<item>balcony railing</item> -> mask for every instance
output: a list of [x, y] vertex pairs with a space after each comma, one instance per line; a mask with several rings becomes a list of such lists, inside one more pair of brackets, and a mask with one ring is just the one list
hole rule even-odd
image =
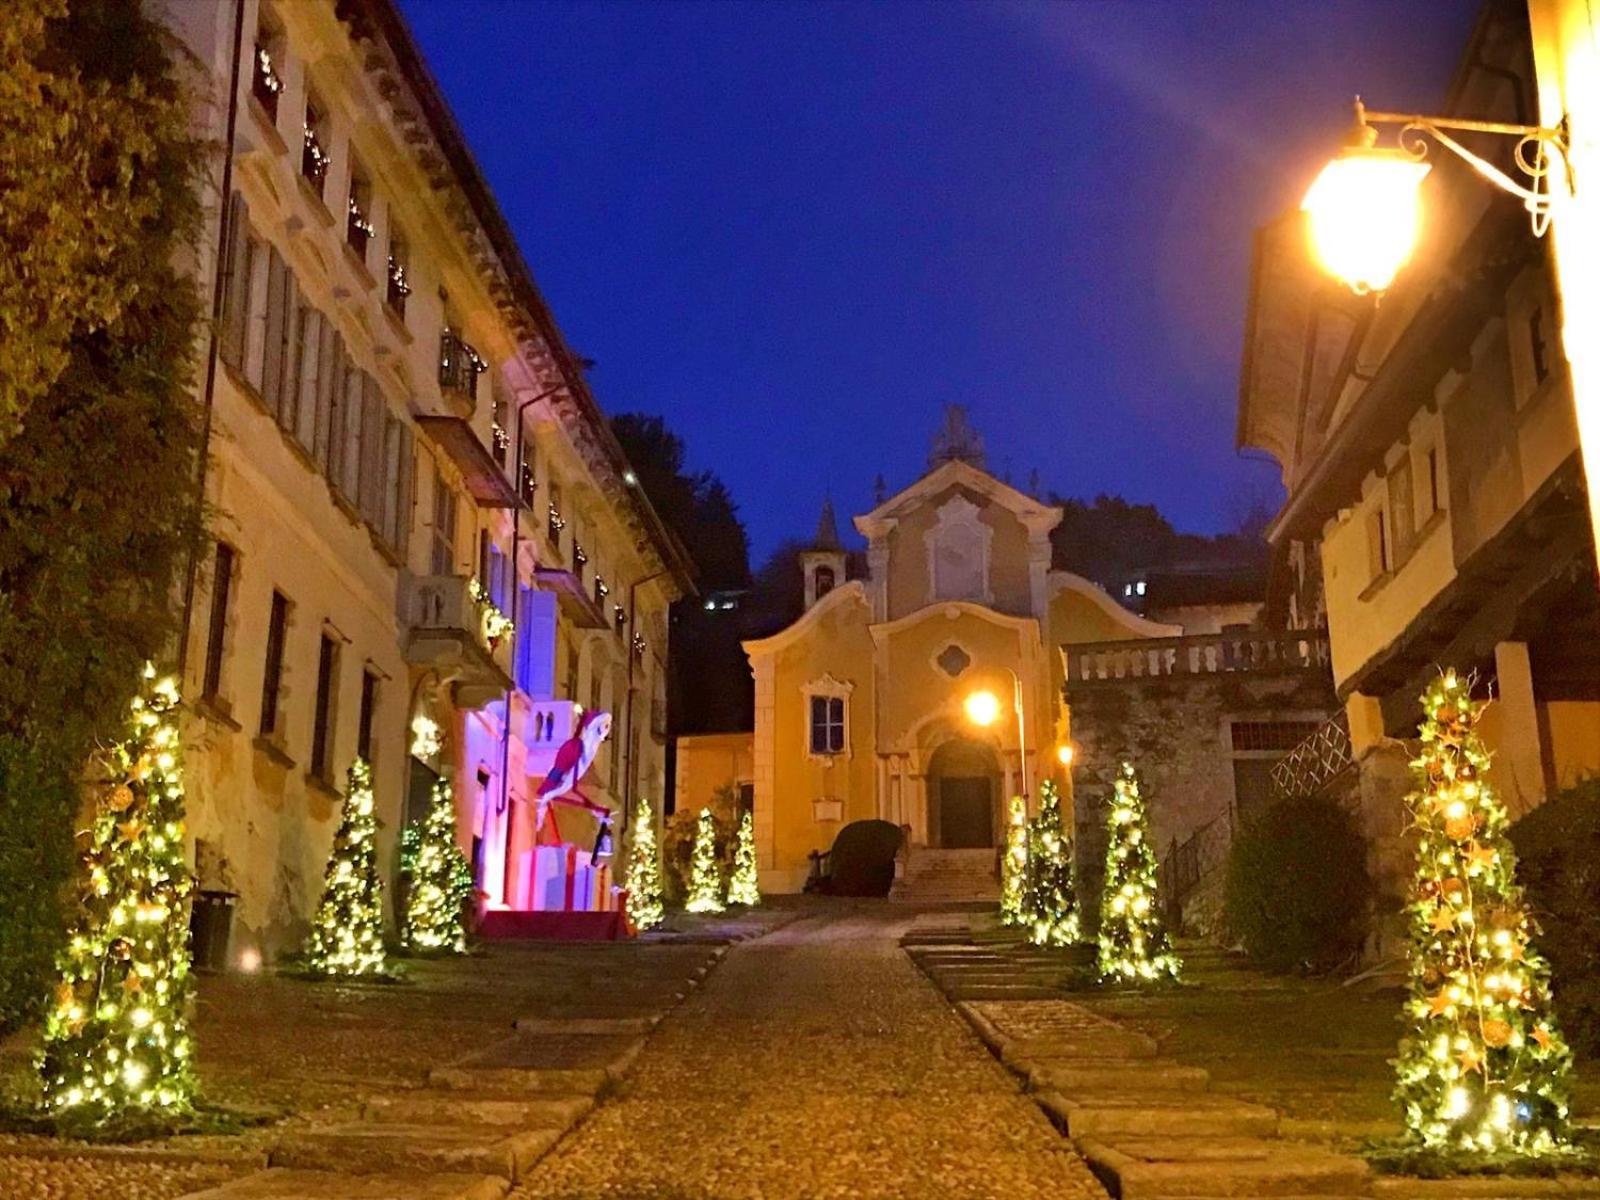
[[1325, 635], [1246, 632], [1099, 643], [1065, 648], [1066, 685], [1172, 677], [1212, 675], [1233, 672], [1285, 672], [1328, 669], [1329, 651]]
[[499, 697], [511, 687], [509, 637], [491, 637], [482, 604], [474, 598], [471, 579], [452, 575], [407, 576], [402, 580], [400, 615], [408, 631], [406, 657], [410, 665], [435, 669], [454, 682], [458, 705], [474, 709]]
[[485, 364], [474, 348], [452, 331], [446, 330], [441, 336], [439, 364], [439, 383], [442, 390], [459, 397], [465, 401], [469, 410], [475, 407], [478, 377], [485, 368]]
[[268, 116], [275, 122], [277, 117], [279, 100], [284, 85], [275, 70], [271, 55], [267, 48], [258, 44], [255, 48], [255, 59], [252, 76], [252, 94]]

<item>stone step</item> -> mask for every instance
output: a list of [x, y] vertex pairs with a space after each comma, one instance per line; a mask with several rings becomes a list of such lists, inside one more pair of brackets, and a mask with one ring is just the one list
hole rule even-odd
[[441, 1126], [429, 1124], [385, 1124], [360, 1122], [294, 1131], [283, 1134], [269, 1157], [269, 1165], [308, 1170], [335, 1171], [360, 1175], [419, 1171], [499, 1176], [514, 1182], [560, 1139], [566, 1127], [511, 1132], [500, 1126]]
[[1210, 1075], [1202, 1068], [1183, 1066], [1166, 1059], [1082, 1058], [1043, 1063], [1029, 1071], [1029, 1087], [1038, 1092], [1055, 1091], [1067, 1095], [1085, 1095], [1106, 1092], [1158, 1093], [1163, 1092], [1200, 1093], [1206, 1091]]
[[1365, 1161], [1304, 1144], [1251, 1138], [1169, 1137], [1099, 1139], [1085, 1136], [1074, 1143], [1094, 1172], [1119, 1200], [1219, 1200], [1237, 1197], [1299, 1198], [1359, 1195], [1365, 1193], [1370, 1171]]
[[526, 1128], [567, 1128], [588, 1113], [595, 1105], [591, 1095], [557, 1096], [537, 1099], [517, 1098], [489, 1098], [448, 1089], [418, 1089], [373, 1096], [366, 1101], [362, 1114], [366, 1121], [393, 1124], [427, 1124], [448, 1125], [462, 1121], [483, 1126], [508, 1126]]
[[597, 1018], [520, 1018], [513, 1026], [520, 1033], [567, 1035], [635, 1036], [648, 1034], [660, 1020], [660, 1013], [642, 1016]]
[[1278, 1132], [1278, 1114], [1273, 1108], [1206, 1094], [1121, 1094], [1066, 1096], [1054, 1091], [1036, 1095], [1036, 1101], [1065, 1127], [1069, 1136], [1107, 1139], [1142, 1137], [1275, 1138]]
[[472, 1067], [458, 1066], [435, 1068], [429, 1073], [428, 1080], [433, 1087], [458, 1091], [496, 1094], [520, 1093], [547, 1096], [584, 1095], [593, 1096], [607, 1086], [611, 1078], [604, 1069], [545, 1069]]
[[350, 1175], [340, 1172], [271, 1168], [213, 1189], [187, 1195], [180, 1200], [501, 1200], [509, 1189], [509, 1181], [498, 1176], [455, 1173]]

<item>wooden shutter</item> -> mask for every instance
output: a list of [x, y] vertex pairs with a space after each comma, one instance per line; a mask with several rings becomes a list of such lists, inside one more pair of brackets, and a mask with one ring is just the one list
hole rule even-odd
[[364, 400], [361, 436], [361, 465], [359, 491], [359, 508], [367, 522], [376, 529], [381, 529], [384, 462], [383, 455], [386, 411], [383, 397], [376, 379], [368, 374], [364, 378]]
[[400, 446], [399, 471], [401, 476], [397, 482], [397, 518], [393, 545], [403, 560], [408, 553], [410, 532], [413, 524], [413, 508], [415, 465], [414, 437], [409, 425], [402, 421], [399, 426]]
[[306, 316], [306, 310], [301, 304], [296, 281], [291, 273], [286, 277], [285, 290], [284, 337], [282, 377], [277, 409], [279, 426], [292, 436], [295, 430], [302, 382], [301, 375], [301, 353], [302, 329]]
[[341, 405], [340, 440], [340, 467], [338, 487], [344, 499], [352, 506], [358, 506], [361, 468], [361, 428], [364, 410], [365, 376], [357, 367], [348, 366]]
[[327, 477], [332, 478], [330, 465], [331, 425], [334, 409], [333, 399], [343, 367], [342, 360], [342, 346], [333, 322], [325, 317], [321, 320], [318, 353], [318, 374], [314, 406], [314, 423], [308, 445], [317, 464]]
[[223, 361], [237, 369], [241, 367], [245, 353], [250, 287], [250, 247], [248, 207], [242, 194], [236, 192], [230, 197], [227, 244], [219, 265], [226, 272], [223, 320], [221, 328], [219, 353]]
[[276, 413], [281, 380], [282, 360], [284, 297], [287, 273], [282, 257], [274, 247], [269, 250], [266, 304], [266, 323], [263, 350], [263, 365], [260, 396], [269, 409]]

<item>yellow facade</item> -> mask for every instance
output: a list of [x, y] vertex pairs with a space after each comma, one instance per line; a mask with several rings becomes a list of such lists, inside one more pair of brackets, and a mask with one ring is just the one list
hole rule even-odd
[[[829, 850], [838, 831], [853, 821], [881, 819], [906, 828], [914, 847], [992, 847], [1000, 833], [1005, 799], [1049, 779], [1070, 786], [1056, 752], [1067, 731], [1061, 696], [1063, 644], [1175, 635], [1180, 630], [1140, 619], [1077, 575], [1050, 570], [1050, 534], [1061, 515], [959, 457], [943, 463], [854, 523], [868, 541], [868, 578], [817, 586], [819, 569], [842, 581], [844, 556], [836, 547], [819, 547], [803, 554], [808, 608], [797, 622], [773, 636], [745, 643], [755, 680], [755, 730], [748, 736], [758, 859], [765, 891], [796, 891], [806, 879], [809, 853]], [[715, 789], [728, 735], [680, 739], [679, 797]], [[968, 717], [964, 701], [980, 690], [999, 699], [1000, 718], [981, 728]], [[1013, 699], [1020, 693], [1021, 729]]]

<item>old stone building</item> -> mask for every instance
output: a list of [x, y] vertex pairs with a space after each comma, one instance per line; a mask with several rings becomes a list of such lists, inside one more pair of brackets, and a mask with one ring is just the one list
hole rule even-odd
[[663, 790], [666, 605], [690, 585], [687, 568], [643, 496], [414, 43], [391, 0], [247, 0], [240, 4], [170, 4], [169, 19], [198, 57], [213, 87], [207, 131], [226, 150], [211, 173], [221, 200], [197, 260], [222, 309], [204, 394], [211, 432], [206, 482], [215, 538], [200, 569], [186, 647], [190, 820], [201, 887], [238, 894], [232, 961], [252, 963], [296, 946], [318, 897], [349, 763], [360, 754], [374, 767], [384, 871], [392, 873], [396, 840], [441, 774], [453, 783], [462, 839], [488, 909], [587, 908], [613, 903], [605, 863], [592, 861], [595, 824], [574, 820], [537, 848], [528, 799], [583, 708], [611, 710], [615, 730], [592, 776], [590, 796], [622, 817], [631, 804], [658, 802]]
[[[1402, 803], [1423, 685], [1443, 666], [1474, 672], [1495, 698], [1483, 730], [1493, 752], [1491, 780], [1515, 817], [1600, 766], [1600, 606], [1569, 369], [1557, 335], [1562, 317], [1546, 241], [1535, 238], [1522, 207], [1445, 154], [1423, 184], [1424, 233], [1412, 262], [1382, 299], [1355, 296], [1318, 274], [1308, 259], [1298, 212], [1265, 227], [1258, 236], [1241, 387], [1239, 442], [1269, 452], [1281, 465], [1289, 499], [1268, 532], [1275, 551], [1271, 608], [1291, 629], [1327, 627], [1342, 718], [1302, 760], [1306, 787], [1348, 765], [1380, 878], [1392, 891], [1410, 869]], [[1529, 123], [1536, 112], [1525, 5], [1487, 5], [1442, 109], [1478, 119]], [[1474, 150], [1504, 164], [1513, 142], [1467, 136]]]
[[[790, 892], [803, 886], [812, 851], [827, 852], [844, 825], [880, 819], [908, 829], [912, 878], [967, 856], [991, 875], [1007, 798], [1053, 778], [1076, 798], [1080, 868], [1092, 882], [1101, 846], [1103, 787], [1124, 755], [1137, 760], [1149, 778], [1154, 834], [1164, 848], [1188, 842], [1200, 829], [1228, 830], [1234, 811], [1266, 802], [1265, 769], [1329, 712], [1325, 644], [1317, 636], [1275, 636], [1222, 624], [1241, 609], [1238, 599], [1183, 606], [1194, 624], [1218, 631], [1187, 636], [1182, 625], [1143, 619], [1083, 577], [1053, 568], [1050, 538], [1061, 511], [1012, 488], [982, 469], [981, 445], [956, 415], [937, 439], [927, 473], [853, 522], [867, 543], [865, 578], [853, 578], [829, 508], [802, 559], [805, 613], [776, 634], [745, 642], [755, 679], [754, 730], [677, 739], [678, 807], [703, 805], [721, 787], [744, 788], [752, 805], [764, 889]], [[1000, 718], [981, 728], [968, 717], [964, 701], [977, 691], [999, 699]], [[1068, 745], [1077, 752], [1069, 772], [1057, 752]], [[1019, 729], [1011, 701], [1020, 695], [1024, 718]]]

